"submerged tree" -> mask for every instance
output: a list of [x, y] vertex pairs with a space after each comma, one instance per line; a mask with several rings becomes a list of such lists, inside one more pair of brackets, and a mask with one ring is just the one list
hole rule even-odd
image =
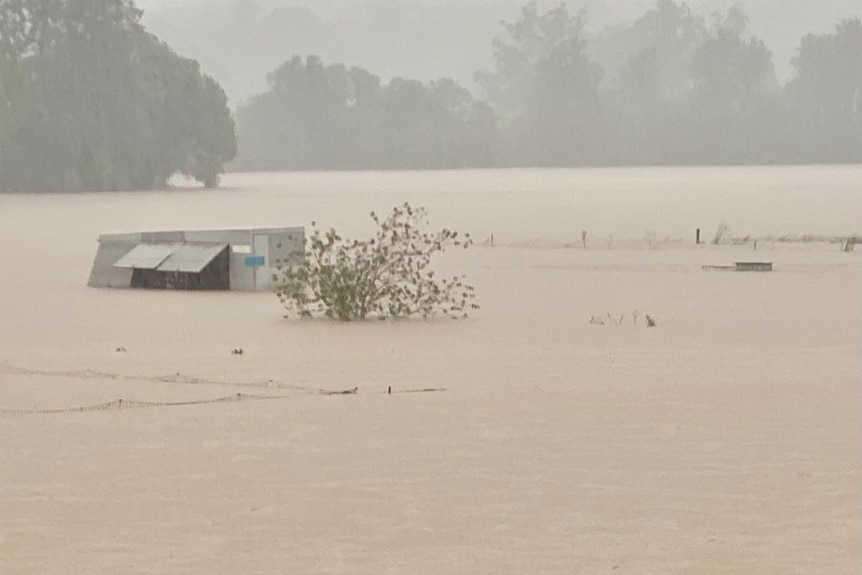
[[[224, 93], [215, 81], [202, 74], [197, 62], [179, 56], [157, 38], [146, 32], [140, 22], [141, 13], [130, 0], [0, 0], [0, 167], [0, 189], [33, 190], [77, 190], [146, 189], [162, 187], [173, 173], [182, 172], [208, 185], [215, 185], [224, 163], [234, 157], [236, 146], [233, 124]], [[15, 81], [12, 98], [9, 93], [10, 78]]]
[[407, 202], [383, 218], [372, 212], [371, 217], [379, 229], [374, 237], [367, 240], [347, 240], [333, 229], [323, 233], [313, 222], [311, 235], [306, 241], [303, 263], [296, 266], [286, 264], [282, 266], [276, 293], [288, 312], [303, 317], [321, 316], [344, 321], [370, 318], [404, 318], [414, 316], [425, 318], [440, 314], [456, 319], [467, 317], [468, 311], [478, 309], [474, 288], [466, 283], [464, 275], [438, 279], [431, 265], [432, 257], [450, 247], [468, 248], [472, 243], [471, 237], [446, 229], [435, 233], [427, 232], [427, 211], [423, 208], [413, 208]]

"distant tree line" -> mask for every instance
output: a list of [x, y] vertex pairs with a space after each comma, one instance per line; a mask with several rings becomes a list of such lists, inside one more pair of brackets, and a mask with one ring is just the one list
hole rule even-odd
[[269, 89], [240, 105], [232, 118], [223, 89], [192, 60], [183, 58], [143, 28], [134, 0], [0, 0], [0, 190], [109, 190], [161, 188], [173, 174], [184, 174], [213, 187], [226, 166], [234, 170], [443, 168], [517, 166], [822, 163], [862, 161], [862, 24], [857, 18], [840, 22], [832, 33], [803, 37], [794, 60], [795, 76], [782, 86], [775, 78], [771, 52], [760, 39], [745, 34], [747, 18], [740, 8], [707, 17], [694, 14], [683, 1], [660, 0], [637, 20], [590, 35], [585, 30], [585, 13], [571, 13], [564, 4], [543, 12], [535, 2], [528, 3], [493, 42], [494, 68], [476, 74], [482, 100], [449, 78], [428, 82], [397, 78], [385, 82], [367, 70], [338, 64], [325, 65], [318, 57], [292, 57], [267, 76]]
[[524, 6], [517, 21], [503, 24], [503, 34], [493, 41], [495, 69], [476, 74], [485, 101], [478, 100], [450, 79], [425, 83], [397, 78], [385, 83], [365, 69], [323, 64], [318, 57], [292, 58], [268, 76], [270, 89], [241, 105], [235, 114], [241, 153], [231, 168], [242, 170], [391, 168], [446, 168], [492, 166], [565, 166], [598, 165], [830, 163], [862, 161], [862, 23], [857, 19], [840, 22], [833, 33], [803, 37], [793, 64], [796, 75], [782, 87], [776, 79], [770, 50], [756, 37], [746, 37], [747, 18], [739, 7], [707, 17], [695, 15], [683, 1], [658, 0], [655, 6], [633, 22], [591, 36], [585, 32], [585, 13], [573, 13], [564, 5], [542, 12], [534, 1]]
[[131, 0], [0, 0], [0, 190], [32, 190], [36, 191], [149, 189], [164, 187], [171, 174], [183, 173], [209, 186], [216, 185], [224, 164], [237, 153], [234, 126], [224, 92], [212, 78], [202, 75], [197, 62], [180, 57], [140, 25], [140, 13]]
[[367, 71], [356, 67], [348, 68], [340, 64], [325, 66], [315, 55], [303, 59], [296, 56], [268, 75], [269, 90], [240, 107], [236, 114], [242, 158], [234, 165], [246, 170], [404, 168], [434, 168], [446, 166], [487, 166], [493, 161], [495, 118], [489, 106], [474, 99], [466, 89], [447, 79], [427, 83], [397, 78], [386, 84]]

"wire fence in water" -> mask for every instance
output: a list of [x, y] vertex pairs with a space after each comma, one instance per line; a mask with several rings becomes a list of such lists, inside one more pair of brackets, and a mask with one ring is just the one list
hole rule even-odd
[[[42, 376], [102, 379], [120, 381], [143, 381], [192, 385], [216, 385], [236, 387], [252, 387], [296, 391], [308, 394], [330, 396], [357, 395], [358, 387], [342, 390], [330, 390], [277, 382], [273, 380], [244, 382], [212, 380], [194, 377], [179, 373], [160, 376], [143, 376], [116, 374], [87, 369], [81, 370], [49, 370], [24, 368], [0, 361], [0, 373], [29, 376]], [[147, 408], [178, 407], [214, 404], [245, 401], [257, 401], [283, 399], [291, 397], [287, 395], [257, 395], [238, 392], [234, 394], [213, 399], [167, 402], [156, 402], [122, 399], [97, 404], [51, 409], [32, 409], [0, 408], [0, 416], [77, 413]], [[389, 387], [387, 391], [377, 393], [422, 393], [447, 391], [443, 388], [430, 388], [406, 389], [394, 391]]]
[[74, 370], [53, 370], [25, 368], [0, 361], [0, 373], [15, 375], [36, 376], [65, 377], [83, 379], [101, 379], [119, 381], [145, 381], [157, 383], [166, 383], [214, 385], [237, 387], [269, 388], [314, 393], [326, 391], [318, 388], [280, 382], [273, 379], [266, 380], [246, 381], [215, 380], [191, 376], [177, 372], [169, 374], [155, 376], [118, 374], [98, 371], [90, 369]]
[[266, 396], [237, 393], [230, 395], [213, 399], [170, 402], [156, 402], [120, 399], [98, 404], [55, 409], [16, 409], [0, 408], [0, 416], [39, 414], [53, 414], [76, 413], [148, 408], [191, 406], [246, 401], [252, 401], [284, 399], [288, 396]]

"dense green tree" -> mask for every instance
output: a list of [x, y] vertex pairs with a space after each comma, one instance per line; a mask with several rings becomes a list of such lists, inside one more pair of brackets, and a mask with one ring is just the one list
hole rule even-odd
[[488, 165], [493, 141], [494, 120], [490, 109], [476, 102], [468, 91], [447, 78], [426, 84], [417, 81], [395, 78], [382, 91], [381, 129], [383, 160], [385, 166], [400, 168], [431, 168], [444, 167], [453, 168]]
[[296, 55], [267, 76], [270, 90], [253, 98], [237, 110], [238, 133], [242, 148], [236, 166], [242, 169], [311, 169], [363, 167], [364, 162], [371, 160], [364, 148], [374, 148], [374, 142], [367, 140], [376, 123], [374, 116], [379, 103], [380, 79], [356, 67], [348, 69], [342, 65], [325, 66], [317, 56], [310, 56], [304, 60]]
[[689, 89], [689, 78], [695, 55], [707, 35], [703, 19], [693, 14], [687, 4], [669, 0], [658, 0], [657, 4], [631, 25], [627, 35], [630, 37], [631, 53], [620, 69], [618, 76], [619, 88], [624, 91], [630, 104], [639, 100], [649, 104], [660, 101], [680, 102], [685, 99]]
[[791, 134], [786, 128], [786, 118], [782, 110], [780, 88], [775, 77], [771, 53], [762, 41], [755, 37], [745, 38], [743, 34], [747, 24], [747, 17], [739, 7], [734, 7], [724, 15], [714, 15], [706, 37], [695, 54], [692, 64], [692, 91], [690, 97], [692, 138], [688, 145], [690, 155], [685, 160], [707, 163], [772, 163], [787, 157]]
[[50, 15], [55, 11], [59, 0], [44, 0], [40, 2], [32, 0], [0, 0], [0, 51], [6, 58], [17, 61], [32, 50], [34, 46], [40, 42], [42, 35], [50, 21]]
[[862, 162], [862, 22], [858, 19], [841, 21], [832, 34], [810, 35], [803, 38], [797, 55], [793, 62], [796, 69], [795, 77], [788, 86], [788, 96], [804, 147], [804, 160], [816, 162]]
[[677, 162], [688, 153], [688, 143], [682, 135], [687, 133], [690, 120], [688, 101], [692, 83], [692, 69], [695, 55], [707, 35], [706, 24], [703, 18], [695, 15], [685, 3], [668, 0], [658, 0], [654, 6], [632, 23], [616, 26], [605, 31], [596, 38], [593, 53], [609, 67], [610, 81], [605, 84], [604, 100], [613, 111], [608, 117], [606, 128], [611, 133], [608, 137], [613, 141], [608, 158], [609, 163], [659, 164]]
[[471, 310], [479, 309], [474, 288], [466, 283], [464, 275], [441, 279], [431, 267], [433, 257], [449, 248], [469, 248], [473, 243], [469, 236], [447, 229], [435, 233], [427, 231], [427, 210], [406, 204], [395, 207], [387, 217], [381, 217], [372, 212], [371, 217], [377, 229], [374, 236], [365, 240], [353, 240], [342, 237], [334, 228], [324, 232], [313, 222], [302, 253], [304, 257], [298, 265], [283, 264], [274, 278], [278, 283], [276, 293], [289, 314], [304, 318], [321, 316], [342, 321], [362, 320], [373, 317], [379, 319], [421, 317], [426, 319], [439, 314], [453, 319], [466, 318]]
[[35, 4], [29, 0], [0, 0], [0, 192], [3, 188], [4, 174], [8, 174], [11, 168], [9, 154], [13, 135], [22, 118], [24, 101], [24, 77], [19, 60], [34, 47], [37, 36], [35, 27], [36, 19], [32, 11]]
[[295, 55], [268, 76], [270, 90], [251, 99], [237, 110], [237, 127], [242, 150], [234, 168], [259, 170], [294, 169], [432, 168], [489, 165], [494, 134], [494, 119], [490, 108], [474, 100], [468, 91], [448, 79], [427, 83], [397, 78], [383, 85], [378, 77], [360, 68], [348, 68], [340, 64], [325, 66], [317, 56], [303, 59]]
[[[385, 82], [363, 68], [324, 64], [317, 56], [291, 58], [267, 75], [269, 89], [240, 105], [236, 115], [240, 149], [232, 168], [254, 170], [307, 169], [452, 168], [499, 165], [692, 164], [862, 161], [862, 22], [845, 20], [830, 34], [805, 36], [794, 61], [796, 77], [784, 87], [776, 80], [772, 54], [763, 41], [747, 33], [747, 14], [739, 7], [705, 17], [695, 14], [683, 0], [660, 0], [633, 22], [616, 25], [593, 36], [585, 32], [585, 12], [572, 12], [564, 4], [542, 11], [536, 1], [528, 2], [493, 42], [494, 68], [476, 76], [487, 104], [450, 79], [425, 82], [397, 77]], [[140, 13], [131, 0], [0, 0], [0, 189], [127, 189], [162, 187], [172, 174], [182, 173], [214, 186], [224, 165], [237, 154], [237, 142], [224, 91], [191, 60], [180, 57], [140, 26]], [[300, 12], [280, 12], [279, 27]]]
[[11, 132], [19, 115], [23, 97], [23, 80], [20, 69], [15, 61], [0, 54], [0, 142], [3, 142], [7, 134]]
[[0, 9], [0, 30], [12, 30], [11, 41], [3, 43], [5, 61], [12, 62], [20, 75], [25, 104], [16, 116], [15, 125], [7, 130], [2, 149], [0, 188], [34, 190], [76, 190], [145, 189], [162, 187], [173, 173], [181, 172], [214, 186], [224, 163], [234, 156], [236, 143], [226, 97], [215, 81], [202, 75], [196, 62], [181, 58], [140, 26], [140, 12], [130, 0], [0, 0], [6, 2], [5, 11]]
[[571, 14], [564, 3], [542, 14], [533, 0], [523, 8], [517, 22], [503, 22], [505, 34], [494, 39], [495, 71], [476, 75], [490, 101], [501, 115], [509, 135], [509, 157], [503, 161], [536, 165], [562, 165], [583, 164], [600, 161], [602, 144], [600, 140], [602, 123], [599, 93], [600, 67], [587, 55], [584, 28], [584, 13]]
[[616, 142], [608, 159], [612, 163], [656, 164], [679, 163], [770, 163], [792, 160], [796, 147], [773, 69], [771, 53], [757, 37], [744, 38], [748, 18], [740, 7], [735, 7], [724, 13], [714, 13], [708, 19], [695, 15], [683, 1], [658, 0], [656, 5], [631, 25], [616, 27], [599, 37], [606, 51], [614, 46], [623, 56], [615, 67], [614, 78], [603, 97], [614, 110], [606, 128], [613, 133], [608, 137]]

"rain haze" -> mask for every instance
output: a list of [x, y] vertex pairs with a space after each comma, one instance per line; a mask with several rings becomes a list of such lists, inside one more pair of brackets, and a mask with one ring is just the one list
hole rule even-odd
[[851, 573], [862, 563], [862, 298], [862, 9], [857, 2], [658, 0], [570, 2], [389, 0], [0, 0], [0, 453], [0, 573], [148, 573]]
[[[400, 76], [425, 80], [450, 76], [465, 85], [472, 86], [475, 72], [494, 64], [489, 40], [500, 33], [500, 21], [515, 19], [523, 3], [515, 0], [445, 2], [430, 0], [351, 1], [217, 0], [151, 0], [140, 3], [146, 25], [182, 53], [199, 60], [207, 72], [219, 77], [232, 99], [240, 101], [265, 88], [265, 75], [283, 61], [286, 53], [314, 53], [330, 60], [368, 68], [385, 77]], [[829, 32], [840, 19], [862, 16], [862, 6], [843, 0], [812, 2], [808, 0], [750, 0], [746, 2], [695, 0], [687, 4], [697, 13], [705, 15], [740, 4], [750, 19], [750, 32], [763, 39], [773, 52], [776, 75], [783, 81], [792, 76], [791, 61], [804, 34]], [[585, 9], [590, 33], [636, 20], [656, 4], [648, 0], [613, 1], [593, 0], [585, 2], [567, 2], [573, 10]], [[560, 2], [540, 2], [540, 6], [551, 7]]]

